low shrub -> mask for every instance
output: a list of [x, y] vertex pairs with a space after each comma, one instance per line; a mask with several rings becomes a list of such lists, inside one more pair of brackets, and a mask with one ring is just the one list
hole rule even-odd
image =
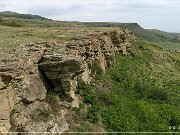
[[0, 24], [3, 25], [13, 27], [21, 27], [24, 26], [20, 23], [13, 20], [2, 20], [1, 18]]
[[95, 123], [94, 124], [98, 122], [100, 118], [99, 117], [99, 109], [101, 108], [97, 107], [99, 106], [93, 105], [89, 107], [88, 108], [86, 117], [88, 121], [89, 120], [91, 123]]
[[137, 80], [137, 81], [134, 86], [135, 93], [135, 97], [139, 98], [140, 99], [148, 99], [155, 100], [157, 102], [168, 102], [170, 98], [170, 97], [167, 92], [162, 90], [156, 86], [152, 85], [142, 81]]

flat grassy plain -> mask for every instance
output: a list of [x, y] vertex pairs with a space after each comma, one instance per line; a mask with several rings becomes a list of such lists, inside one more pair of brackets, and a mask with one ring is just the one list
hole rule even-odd
[[96, 31], [103, 30], [103, 31], [107, 30], [111, 30], [113, 28], [103, 27], [88, 27], [82, 24], [80, 24], [76, 22], [69, 22], [55, 21], [49, 20], [29, 19], [19, 19], [11, 17], [3, 17], [5, 18], [0, 18], [2, 21], [0, 21], [0, 53], [3, 53], [2, 57], [5, 53], [9, 53], [15, 49], [21, 44], [27, 43], [30, 42], [38, 42], [45, 41], [51, 43], [49, 44], [54, 44], [56, 41], [56, 44], [62, 44], [64, 43], [72, 40], [79, 35], [85, 35], [89, 34], [90, 31]]
[[52, 42], [64, 43], [64, 41], [68, 41], [75, 33], [69, 28], [58, 28], [54, 27], [50, 28], [34, 27], [14, 27], [4, 26], [0, 26], [0, 48], [1, 52], [5, 51], [9, 51], [9, 49], [14, 49], [23, 43], [33, 42], [37, 42], [46, 41], [51, 43]]

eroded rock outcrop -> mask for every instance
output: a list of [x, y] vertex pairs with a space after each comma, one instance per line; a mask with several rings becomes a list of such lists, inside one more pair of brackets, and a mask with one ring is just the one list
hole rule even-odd
[[[1, 59], [0, 76], [0, 82], [1, 86], [0, 95], [0, 103], [2, 104], [0, 108], [0, 131], [3, 132], [11, 131], [26, 132], [40, 131], [43, 132], [52, 131], [59, 132], [67, 130], [68, 126], [64, 118], [65, 113], [61, 113], [64, 109], [59, 110], [56, 116], [53, 116], [45, 122], [41, 121], [36, 122], [33, 117], [40, 109], [44, 111], [47, 110], [47, 112], [50, 111], [50, 105], [42, 100], [45, 100], [47, 90], [38, 67], [39, 62], [47, 49], [51, 47], [46, 43], [29, 43], [21, 46], [14, 53], [16, 59], [11, 58]], [[55, 117], [59, 119], [55, 122]]]
[[72, 103], [72, 107], [78, 107], [79, 103], [77, 102], [79, 102], [74, 93], [77, 83], [75, 77], [83, 73], [85, 66], [84, 68], [83, 62], [79, 56], [64, 55], [54, 54], [55, 55], [49, 54], [45, 54], [42, 58], [40, 64], [39, 62], [39, 67], [42, 72], [44, 72], [44, 76], [48, 79], [48, 82], [52, 90], [60, 95], [64, 96], [64, 100], [68, 102]]
[[[115, 66], [115, 53], [131, 54], [131, 44], [128, 42], [133, 39], [133, 36], [126, 31], [121, 29], [108, 32], [96, 32], [94, 31], [85, 36], [79, 36], [71, 42], [60, 45], [51, 45], [45, 42], [37, 43], [29, 43], [21, 46], [14, 52], [14, 56], [12, 57], [0, 60], [0, 104], [1, 102], [0, 111], [0, 132], [13, 131], [23, 131], [28, 132], [32, 131], [47, 132], [62, 132], [68, 130], [68, 124], [66, 120], [67, 107], [79, 107], [79, 100], [75, 92], [77, 84], [77, 77], [80, 76], [86, 83], [90, 83], [93, 76], [91, 76], [93, 63], [96, 62], [102, 72], [105, 72], [107, 68]], [[58, 106], [56, 114], [52, 113], [49, 116], [49, 112], [53, 112], [52, 106], [47, 102], [45, 100], [47, 91], [53, 91], [59, 95]], [[41, 115], [48, 115], [48, 119], [44, 121], [37, 121], [33, 117]], [[47, 112], [47, 114], [41, 112]]]

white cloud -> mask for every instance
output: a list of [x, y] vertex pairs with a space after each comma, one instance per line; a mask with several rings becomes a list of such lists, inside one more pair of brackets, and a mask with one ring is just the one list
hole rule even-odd
[[157, 28], [162, 30], [180, 32], [180, 28], [179, 24], [180, 20], [179, 16], [180, 12], [180, 1], [178, 0], [120, 0], [49, 0], [0, 0], [0, 11], [13, 11], [21, 13], [25, 13], [38, 14], [50, 18], [58, 20], [79, 21], [103, 21], [108, 22], [106, 21], [115, 22], [136, 22], [146, 28]]
[[0, 11], [12, 11], [20, 13], [28, 13], [28, 10], [29, 4], [25, 2], [28, 2], [28, 0], [17, 0], [17, 1], [18, 2], [20, 3], [14, 3], [17, 2], [13, 0], [1, 0], [0, 3], [4, 5], [2, 8], [0, 5]]

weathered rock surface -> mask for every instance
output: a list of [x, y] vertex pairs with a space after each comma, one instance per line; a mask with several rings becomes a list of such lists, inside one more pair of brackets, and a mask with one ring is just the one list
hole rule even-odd
[[14, 105], [13, 99], [14, 95], [14, 91], [10, 88], [5, 89], [1, 90], [0, 91], [0, 131], [3, 132], [8, 132], [8, 128], [9, 130], [11, 126], [9, 122], [10, 118], [10, 114]]
[[29, 43], [26, 45], [21, 45], [19, 49], [16, 50], [15, 55], [16, 59], [10, 57], [5, 59], [1, 59], [0, 70], [0, 82], [1, 86], [0, 95], [1, 102], [0, 116], [2, 121], [0, 123], [1, 126], [0, 131], [3, 132], [10, 130], [11, 126], [10, 122], [10, 118], [11, 112], [15, 110], [16, 105], [17, 105], [22, 102], [26, 104], [29, 103], [35, 102], [39, 100], [45, 99], [46, 95], [46, 89], [41, 78], [41, 75], [39, 74], [38, 63], [39, 59], [41, 59], [41, 58], [44, 53], [44, 51], [45, 45], [41, 45], [37, 46], [37, 45], [33, 43]]
[[[85, 36], [79, 36], [73, 41], [69, 43], [65, 43], [64, 45], [50, 45], [46, 42], [29, 43], [21, 46], [15, 51], [13, 56], [5, 59], [0, 59], [0, 132], [14, 131], [37, 132], [62, 132], [68, 130], [68, 124], [66, 120], [67, 107], [79, 107], [79, 100], [75, 92], [77, 84], [77, 77], [81, 76], [86, 83], [90, 83], [92, 78], [91, 73], [97, 74], [95, 73], [99, 71], [92, 71], [93, 63], [96, 62], [102, 72], [105, 72], [107, 68], [115, 66], [115, 53], [131, 54], [131, 44], [128, 42], [133, 39], [131, 34], [124, 30], [120, 29], [109, 32], [93, 32]], [[52, 112], [52, 106], [45, 100], [47, 91], [52, 91], [58, 94], [60, 99], [58, 103], [59, 108], [56, 114], [52, 113], [45, 121], [41, 121], [41, 116], [45, 115], [41, 111]], [[36, 121], [36, 116], [40, 117], [40, 121]]]
[[29, 106], [24, 106], [22, 103], [17, 105], [16, 108], [16, 113], [14, 113], [12, 119], [11, 117], [12, 130], [17, 130], [20, 132], [58, 132], [62, 132], [68, 130], [68, 125], [65, 120], [65, 118], [66, 110], [60, 110], [58, 113], [57, 112], [55, 117], [54, 114], [49, 114], [51, 108], [50, 107], [47, 103], [43, 102], [36, 101], [31, 104], [27, 105]]
[[51, 89], [57, 93], [58, 93], [61, 95], [63, 95], [68, 102], [72, 102], [72, 106], [74, 107], [78, 107], [78, 104], [75, 103], [78, 102], [78, 101], [74, 94], [74, 92], [76, 88], [77, 82], [75, 81], [75, 77], [82, 73], [84, 71], [84, 67], [81, 59], [79, 56], [63, 55], [53, 54], [55, 55], [49, 54], [45, 54], [42, 58], [40, 64], [39, 62], [39, 67], [42, 72], [44, 72], [44, 76], [49, 80], [47, 80]]

